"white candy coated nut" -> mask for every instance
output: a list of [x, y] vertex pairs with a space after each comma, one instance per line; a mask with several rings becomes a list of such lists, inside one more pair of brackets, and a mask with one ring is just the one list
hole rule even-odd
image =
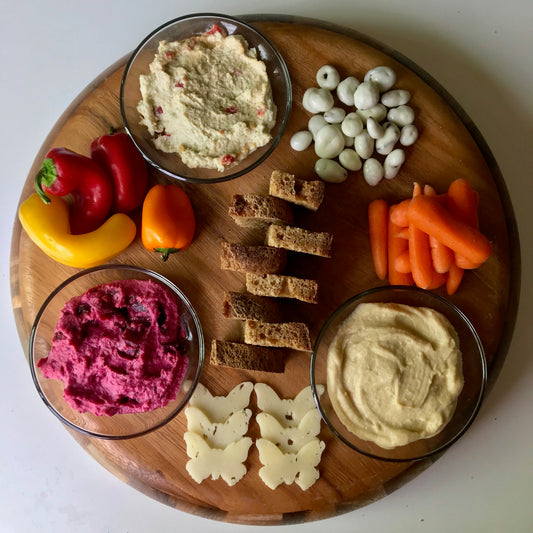
[[322, 158], [317, 160], [315, 164], [315, 171], [320, 178], [327, 182], [334, 183], [340, 183], [346, 180], [348, 174], [346, 169], [342, 167], [339, 163], [331, 159]]
[[341, 124], [341, 128], [344, 134], [348, 136], [355, 137], [361, 133], [364, 127], [363, 122], [360, 116], [356, 112], [352, 112], [347, 114]]
[[405, 161], [405, 153], [403, 149], [397, 148], [388, 154], [385, 159], [383, 164], [384, 172], [384, 176], [387, 180], [396, 177], [401, 167]]
[[345, 147], [353, 147], [354, 145], [354, 137], [348, 136], [343, 134], [345, 139]]
[[318, 71], [316, 77], [317, 82], [320, 87], [328, 90], [332, 90], [336, 89], [338, 85], [340, 80], [340, 76], [337, 70], [333, 66], [329, 65], [323, 65]]
[[314, 140], [317, 132], [323, 127], [327, 125], [327, 122], [321, 114], [316, 114], [311, 117], [308, 122], [308, 130], [312, 133], [313, 137]]
[[355, 77], [351, 76], [346, 78], [339, 83], [337, 87], [337, 96], [342, 103], [348, 106], [354, 106], [354, 95], [355, 91], [360, 83]]
[[410, 107], [406, 105], [401, 105], [401, 106], [388, 110], [387, 119], [392, 122], [401, 127], [408, 125], [413, 123], [415, 116], [414, 110]]
[[303, 97], [302, 104], [306, 110], [312, 113], [322, 113], [332, 108], [334, 104], [334, 99], [330, 91], [326, 89], [313, 87], [306, 90]]
[[338, 107], [334, 107], [324, 113], [324, 118], [328, 123], [337, 124], [341, 123], [345, 117], [346, 113], [344, 109]]
[[381, 102], [386, 106], [390, 108], [395, 107], [406, 104], [410, 101], [411, 95], [409, 91], [400, 89], [396, 89], [383, 93], [381, 96]]
[[361, 159], [355, 150], [349, 148], [345, 148], [339, 155], [338, 158], [341, 165], [348, 170], [357, 171], [361, 169], [362, 165]]
[[383, 135], [380, 139], [376, 139], [375, 148], [378, 153], [382, 155], [387, 155], [393, 150], [395, 145], [398, 141], [400, 136], [400, 131], [397, 125], [391, 122], [385, 124], [385, 130]]
[[355, 107], [361, 110], [365, 110], [370, 108], [378, 104], [380, 96], [378, 85], [372, 81], [368, 80], [358, 85], [355, 91], [354, 96], [354, 103]]
[[378, 66], [368, 71], [365, 76], [363, 81], [371, 81], [375, 83], [378, 87], [380, 92], [384, 92], [387, 91], [393, 87], [396, 81], [396, 75], [393, 69], [389, 67], [385, 66]]
[[290, 145], [294, 150], [298, 151], [302, 151], [307, 149], [310, 145], [313, 140], [313, 134], [309, 131], [299, 131], [292, 136], [290, 140]]
[[384, 127], [377, 121], [373, 117], [369, 117], [367, 120], [366, 127], [369, 134], [373, 139], [378, 139], [382, 137], [384, 133]]
[[337, 157], [345, 147], [345, 141], [344, 136], [340, 128], [335, 125], [330, 125], [328, 124], [318, 131], [315, 137], [315, 146], [314, 144], [315, 151], [319, 158], [325, 158], [327, 159]]
[[370, 158], [374, 150], [374, 139], [371, 138], [367, 130], [365, 128], [360, 134], [355, 137], [354, 142], [354, 148], [357, 153], [362, 159], [366, 159]]
[[363, 165], [363, 175], [365, 180], [369, 185], [374, 186], [378, 184], [382, 179], [384, 175], [384, 170], [382, 165], [377, 159], [373, 158], [368, 158]]
[[410, 124], [402, 127], [401, 129], [399, 142], [404, 146], [410, 146], [414, 144], [418, 138], [418, 130], [414, 124]]
[[387, 117], [387, 109], [382, 103], [378, 103], [378, 104], [368, 109], [364, 110], [359, 109], [355, 111], [358, 114], [365, 125], [369, 117], [373, 117], [376, 121], [380, 122]]

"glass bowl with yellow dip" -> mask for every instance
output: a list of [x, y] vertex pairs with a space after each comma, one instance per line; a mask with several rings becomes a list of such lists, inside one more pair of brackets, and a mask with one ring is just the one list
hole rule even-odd
[[457, 440], [471, 425], [480, 407], [486, 386], [487, 366], [482, 344], [474, 327], [464, 313], [451, 302], [437, 294], [414, 287], [384, 286], [365, 291], [349, 299], [336, 309], [323, 326], [317, 338], [311, 360], [311, 384], [314, 391], [319, 383], [327, 386], [323, 395], [315, 394], [315, 401], [324, 421], [332, 432], [349, 447], [367, 456], [386, 461], [414, 461], [441, 452]]

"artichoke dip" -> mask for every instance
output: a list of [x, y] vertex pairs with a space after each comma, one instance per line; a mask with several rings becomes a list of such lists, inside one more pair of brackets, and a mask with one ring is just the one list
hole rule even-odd
[[204, 34], [173, 42], [161, 41], [154, 59], [150, 65], [150, 74], [140, 76], [140, 87], [142, 98], [137, 108], [141, 116], [141, 123], [147, 127], [157, 149], [169, 153], [178, 153], [184, 164], [191, 168], [210, 168], [222, 171], [243, 159], [253, 151], [269, 142], [275, 121], [276, 111], [265, 63], [257, 59], [256, 50], [250, 47], [241, 35], [226, 36], [215, 26]]
[[430, 437], [440, 432], [452, 417], [458, 397], [463, 387], [462, 360], [457, 332], [445, 317], [433, 309], [388, 303], [363, 303], [342, 323], [329, 348], [327, 364], [327, 385], [333, 406], [341, 422], [358, 437], [388, 449], [407, 444], [415, 440]]

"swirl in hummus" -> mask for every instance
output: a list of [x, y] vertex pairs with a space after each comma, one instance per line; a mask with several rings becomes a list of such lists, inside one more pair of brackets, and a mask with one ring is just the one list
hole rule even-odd
[[214, 26], [212, 30], [204, 34], [173, 42], [161, 41], [154, 59], [150, 65], [150, 74], [140, 76], [140, 87], [142, 98], [137, 108], [141, 116], [141, 123], [147, 127], [155, 145], [161, 151], [179, 154], [184, 164], [191, 168], [210, 168], [222, 171], [240, 161], [253, 151], [269, 142], [276, 115], [276, 108], [273, 101], [271, 87], [264, 62], [257, 59], [256, 50], [250, 47], [241, 35], [224, 36], [218, 27]]
[[389, 449], [435, 435], [442, 430], [452, 417], [458, 397], [463, 387], [462, 360], [457, 333], [448, 320], [434, 309], [389, 303], [361, 303], [341, 325], [329, 347], [327, 365], [327, 386], [334, 409], [342, 423], [359, 438], [373, 442], [383, 448]]

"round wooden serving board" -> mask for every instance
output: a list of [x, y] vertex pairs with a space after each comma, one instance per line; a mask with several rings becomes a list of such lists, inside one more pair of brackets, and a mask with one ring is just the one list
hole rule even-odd
[[[294, 208], [297, 225], [334, 234], [332, 259], [291, 254], [286, 273], [319, 280], [320, 304], [282, 302], [288, 317], [308, 322], [313, 339], [330, 313], [350, 296], [379, 284], [372, 267], [367, 231], [367, 204], [378, 196], [394, 202], [411, 195], [413, 181], [432, 184], [439, 192], [445, 191], [453, 178], [465, 177], [480, 194], [480, 227], [494, 245], [493, 255], [480, 269], [465, 274], [463, 284], [451, 300], [463, 310], [477, 328], [486, 350], [492, 380], [503, 361], [514, 324], [519, 281], [519, 252], [512, 211], [500, 174], [482, 140], [451, 98], [432, 80], [403, 57], [354, 32], [308, 20], [283, 18], [273, 21], [258, 17], [247, 18], [281, 50], [292, 78], [294, 102], [291, 118], [281, 143], [266, 162], [245, 177], [218, 185], [183, 185], [194, 206], [198, 222], [197, 237], [187, 251], [177, 254], [165, 263], [142, 247], [139, 238], [113, 262], [139, 265], [162, 273], [183, 289], [197, 310], [205, 334], [207, 354], [211, 339], [240, 339], [240, 324], [222, 317], [221, 306], [224, 290], [244, 290], [244, 275], [220, 269], [219, 238], [237, 242], [260, 242], [263, 235], [239, 228], [227, 215], [232, 194], [245, 192], [268, 193], [268, 180], [273, 169], [281, 169], [305, 178], [314, 178], [315, 151], [293, 152], [288, 143], [293, 133], [306, 127], [309, 116], [300, 105], [305, 88], [315, 85], [315, 72], [324, 64], [336, 65], [342, 76], [354, 75], [361, 78], [367, 70], [378, 65], [391, 65], [398, 75], [397, 87], [410, 90], [421, 138], [407, 150], [407, 160], [398, 178], [369, 187], [360, 172], [352, 173], [344, 184], [328, 184], [323, 204], [315, 214]], [[324, 425], [320, 436], [327, 444], [319, 466], [320, 478], [307, 492], [294, 485], [283, 485], [272, 491], [258, 477], [260, 465], [257, 449], [251, 446], [244, 478], [230, 489], [222, 479], [195, 484], [186, 471], [187, 454], [183, 437], [187, 422], [183, 412], [165, 427], [142, 437], [121, 441], [108, 441], [73, 435], [93, 457], [121, 479], [149, 495], [181, 510], [220, 520], [260, 524], [288, 523], [318, 519], [355, 509], [385, 495], [428, 466], [429, 460], [412, 463], [384, 463], [356, 453], [336, 439]], [[120, 61], [93, 83], [65, 113], [47, 139], [35, 161], [21, 195], [21, 201], [31, 195], [34, 175], [51, 146], [64, 146], [87, 155], [91, 140], [121, 125], [118, 90], [125, 61]], [[26, 351], [30, 329], [40, 305], [55, 286], [78, 270], [54, 263], [30, 241], [16, 220], [13, 236], [11, 274], [14, 311], [21, 339]], [[292, 397], [309, 384], [309, 354], [290, 352], [284, 374], [240, 371], [206, 364], [200, 380], [216, 395], [226, 394], [241, 381], [263, 382], [272, 386], [282, 397]], [[253, 415], [248, 435], [258, 438], [258, 427]], [[257, 412], [253, 393], [251, 411]], [[154, 182], [165, 178], [154, 173]]]

